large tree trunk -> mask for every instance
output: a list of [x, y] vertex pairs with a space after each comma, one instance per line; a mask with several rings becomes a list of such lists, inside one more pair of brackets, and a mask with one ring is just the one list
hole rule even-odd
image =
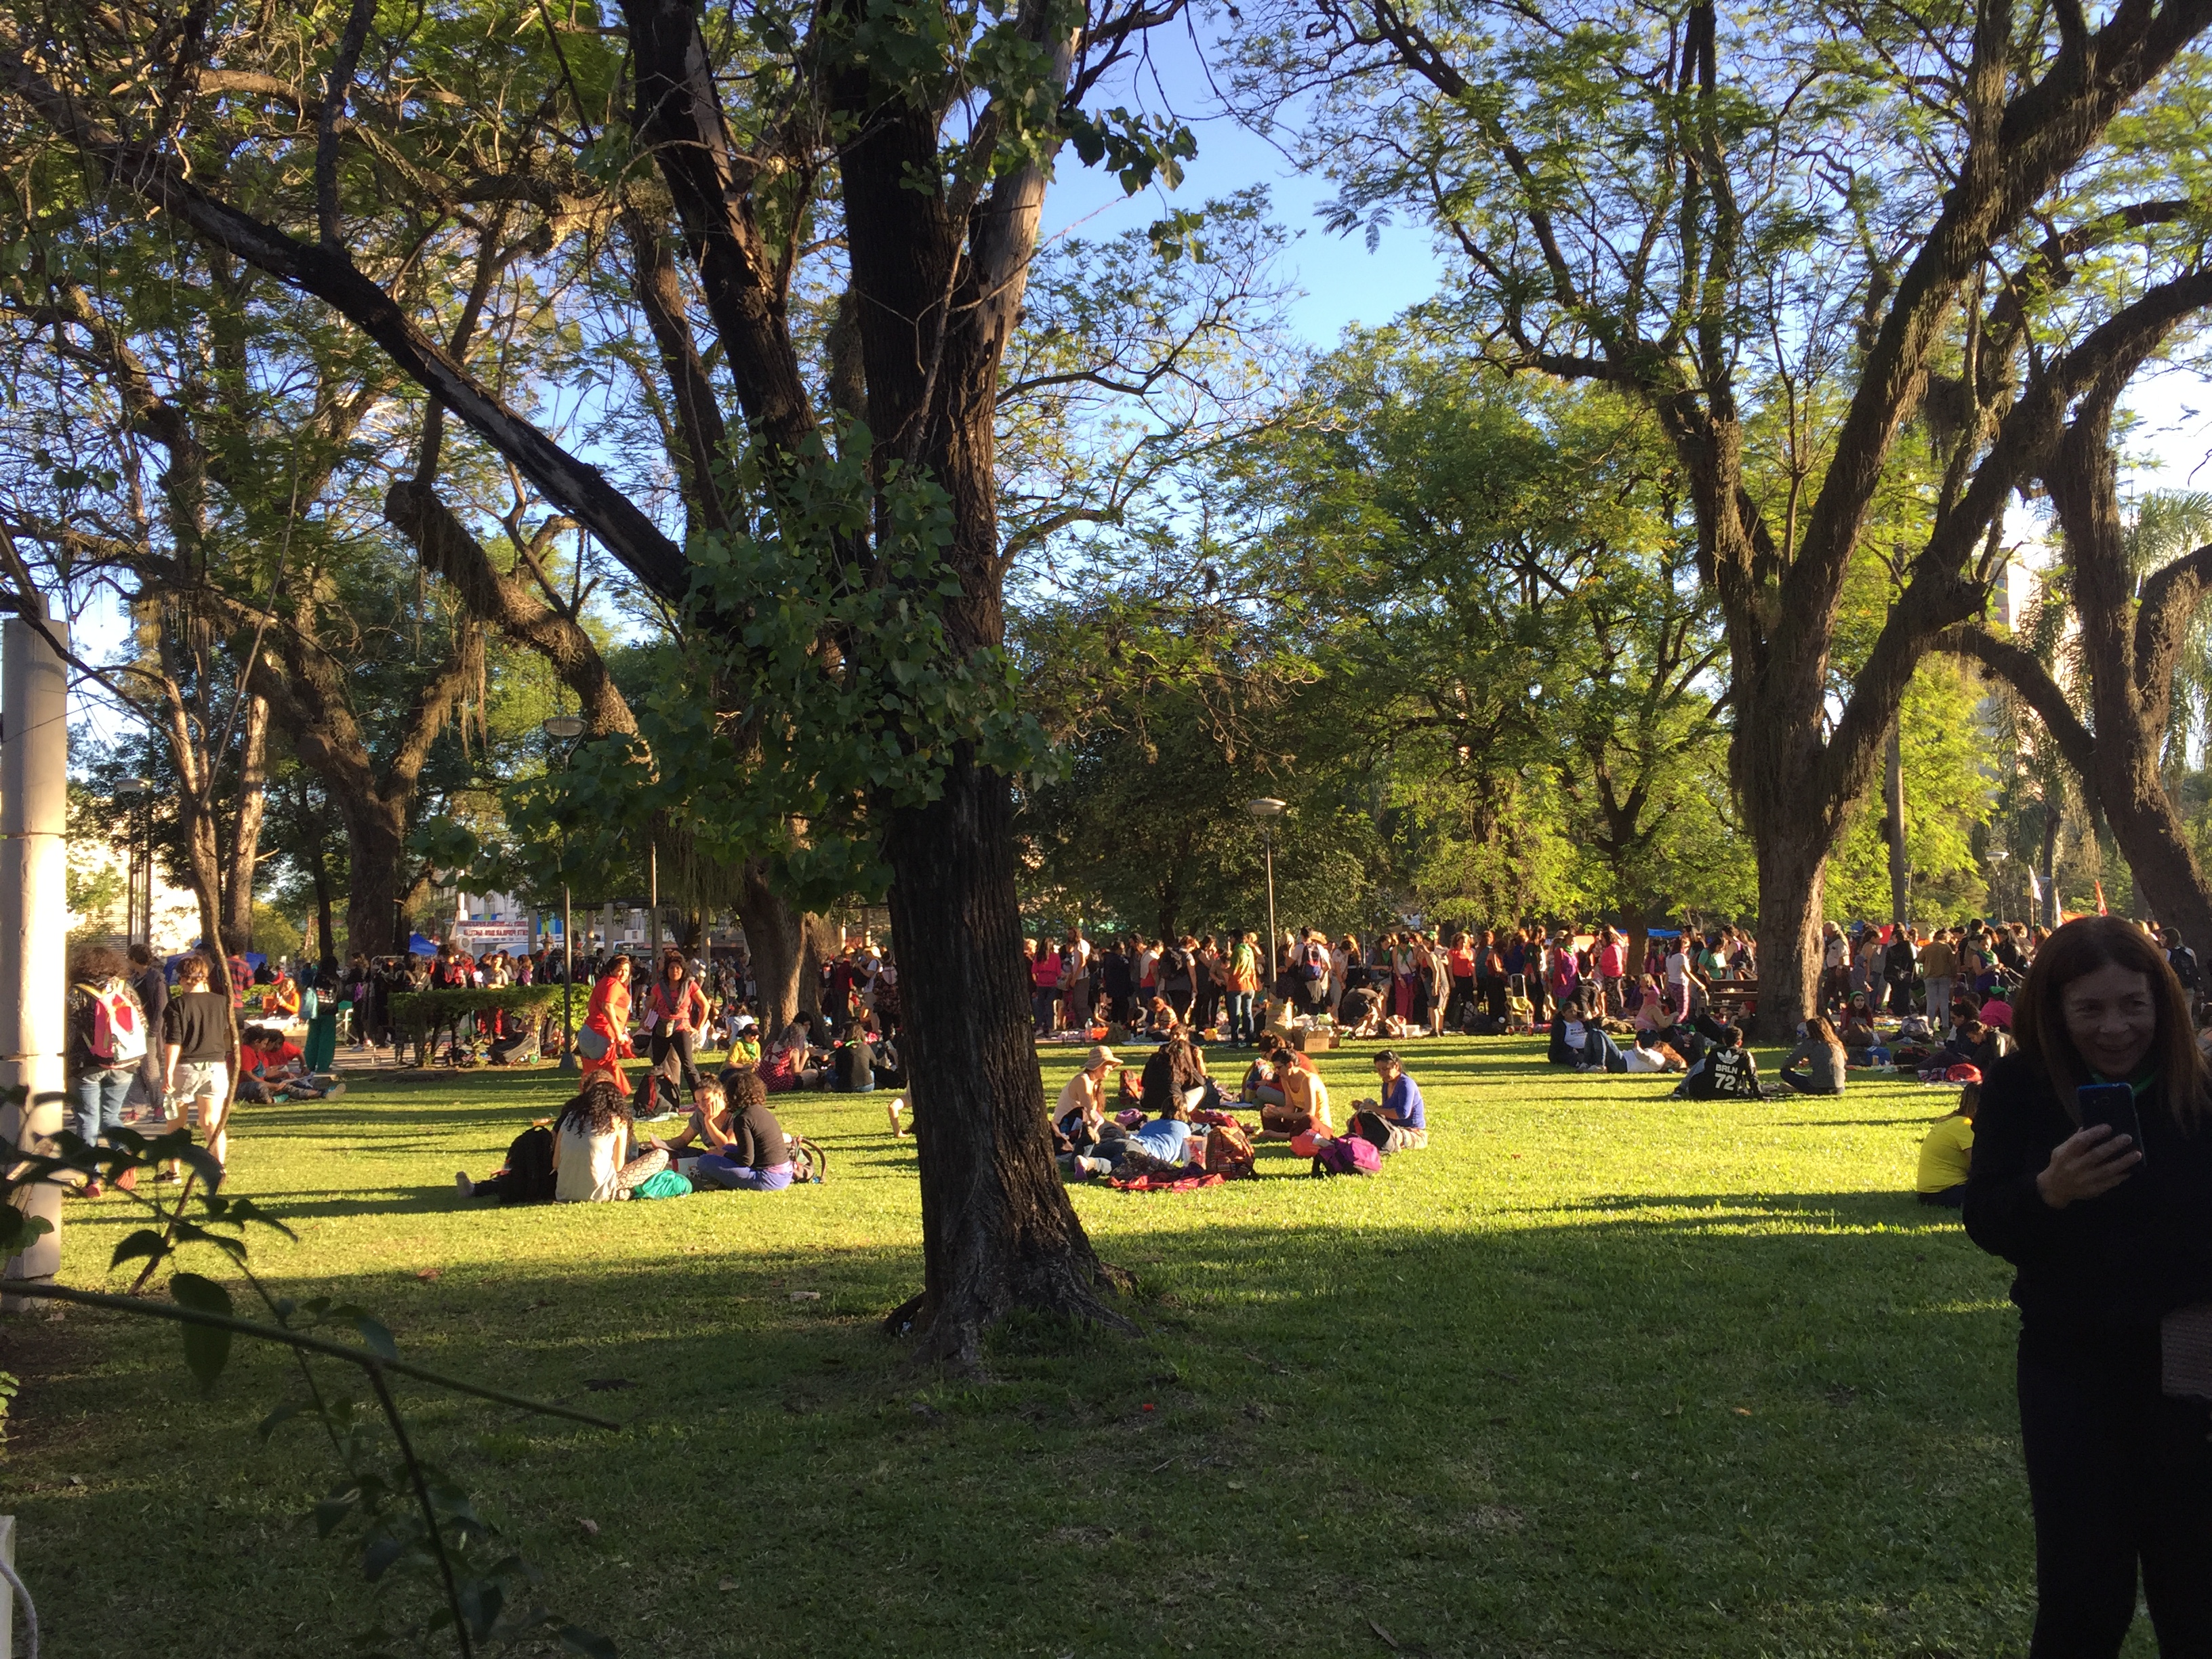
[[765, 1034], [773, 1037], [799, 1012], [803, 951], [802, 922], [799, 913], [769, 884], [762, 861], [750, 860], [741, 872], [739, 919], [744, 932], [760, 1005], [759, 1016]]
[[2201, 548], [2154, 573], [2139, 589], [2127, 556], [2111, 437], [2112, 410], [2126, 378], [2084, 398], [2045, 476], [2060, 523], [2080, 620], [2081, 657], [2088, 671], [2095, 796], [2135, 876], [2138, 890], [2156, 921], [2176, 928], [2202, 957], [2212, 953], [2212, 896], [2161, 774], [2162, 749], [2171, 713], [2174, 664], [2212, 577], [2212, 547]]
[[1885, 823], [1893, 922], [1901, 926], [1910, 921], [1910, 872], [1905, 826], [1900, 717], [1892, 726], [1886, 748]]
[[1012, 837], [1012, 802], [1006, 778], [975, 766], [964, 750], [946, 775], [942, 799], [927, 806], [890, 812], [887, 847], [894, 872], [889, 905], [899, 954], [906, 1048], [911, 1067], [924, 1224], [925, 1284], [921, 1296], [895, 1318], [912, 1314], [924, 1357], [972, 1364], [986, 1327], [1015, 1307], [1052, 1309], [1112, 1320], [1096, 1292], [1103, 1271], [1068, 1202], [1045, 1134], [1042, 1079], [1030, 1029], [1030, 988], [1022, 969]]
[[374, 796], [349, 798], [333, 789], [331, 793], [346, 826], [350, 870], [347, 905], [349, 947], [373, 956], [404, 953], [408, 933], [397, 914], [406, 889], [404, 870], [406, 856], [404, 812], [392, 803]]
[[1827, 840], [1817, 819], [1808, 819], [1794, 835], [1771, 831], [1759, 844], [1758, 994], [1756, 1034], [1768, 1043], [1796, 1042], [1798, 1026], [1815, 1010], [1820, 965], [1820, 943]]
[[1642, 901], [1625, 899], [1620, 908], [1622, 931], [1625, 936], [1624, 962], [1627, 981], [1632, 987], [1640, 987], [1650, 946], [1650, 911]]
[[796, 1010], [818, 1018], [822, 1012], [821, 999], [823, 971], [838, 952], [826, 919], [811, 912], [797, 916], [799, 942], [795, 982]]
[[240, 718], [239, 798], [234, 816], [228, 862], [223, 870], [222, 894], [224, 935], [234, 949], [252, 949], [253, 908], [262, 828], [266, 807], [266, 755], [270, 713], [267, 697], [252, 692], [246, 697]]

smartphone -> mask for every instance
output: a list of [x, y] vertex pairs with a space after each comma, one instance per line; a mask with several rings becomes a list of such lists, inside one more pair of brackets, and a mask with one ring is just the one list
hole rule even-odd
[[2127, 1135], [2139, 1155], [2145, 1149], [2134, 1091], [2126, 1083], [2086, 1085], [2077, 1089], [2077, 1103], [2081, 1121], [2084, 1128], [2100, 1124], [2109, 1126], [2116, 1135]]

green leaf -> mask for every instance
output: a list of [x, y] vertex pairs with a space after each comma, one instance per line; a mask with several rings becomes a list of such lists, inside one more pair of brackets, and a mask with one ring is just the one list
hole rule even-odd
[[[210, 1394], [229, 1357], [232, 1333], [191, 1324], [181, 1328], [186, 1364], [205, 1394]], [[234, 1311], [231, 1296], [222, 1285], [196, 1273], [179, 1273], [172, 1276], [169, 1287], [172, 1299], [180, 1306], [204, 1313], [229, 1316]]]
[[394, 1359], [398, 1358], [396, 1343], [391, 1332], [381, 1322], [365, 1313], [356, 1316], [355, 1323], [365, 1344], [374, 1352], [383, 1358]]
[[284, 1423], [312, 1411], [313, 1407], [307, 1402], [294, 1401], [282, 1404], [263, 1419], [257, 1427], [258, 1439], [265, 1444], [274, 1431]]
[[358, 1484], [335, 1489], [315, 1505], [313, 1514], [319, 1537], [328, 1538], [342, 1524], [360, 1503], [362, 1494]]

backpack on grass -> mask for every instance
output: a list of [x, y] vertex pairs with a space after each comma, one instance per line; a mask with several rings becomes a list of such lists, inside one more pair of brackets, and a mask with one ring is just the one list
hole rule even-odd
[[1374, 1143], [1354, 1133], [1320, 1143], [1315, 1156], [1311, 1172], [1315, 1176], [1366, 1176], [1376, 1173], [1381, 1168], [1381, 1153]]
[[1205, 1169], [1209, 1172], [1218, 1172], [1231, 1179], [1251, 1175], [1255, 1170], [1255, 1156], [1251, 1140], [1241, 1127], [1233, 1122], [1210, 1125], [1206, 1139]]
[[532, 1127], [511, 1142], [507, 1157], [507, 1176], [501, 1193], [504, 1203], [552, 1202], [556, 1194], [556, 1176], [553, 1166], [554, 1136], [550, 1127]]

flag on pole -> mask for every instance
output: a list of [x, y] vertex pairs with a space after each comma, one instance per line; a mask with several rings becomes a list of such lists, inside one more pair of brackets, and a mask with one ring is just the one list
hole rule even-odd
[[2042, 903], [2044, 896], [2040, 882], [2036, 872], [2032, 866], [2026, 872], [2032, 902], [2038, 907]]
[[2094, 882], [2097, 915], [2104, 917], [2108, 915], [2105, 896], [2102, 892], [2101, 879]]

